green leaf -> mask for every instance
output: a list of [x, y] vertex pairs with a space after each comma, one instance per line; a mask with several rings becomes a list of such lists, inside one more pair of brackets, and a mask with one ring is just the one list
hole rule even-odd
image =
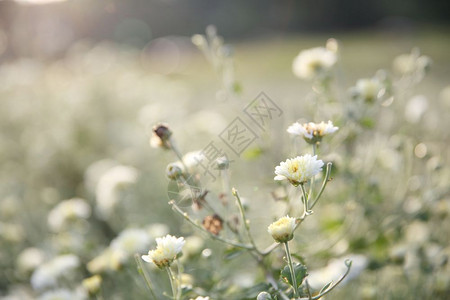
[[324, 292], [330, 287], [333, 282], [332, 280], [331, 282], [330, 282], [323, 287], [320, 291], [319, 294], [323, 293]]
[[226, 250], [225, 253], [224, 259], [227, 260], [231, 260], [239, 256], [245, 252], [243, 249], [237, 248], [230, 248]]
[[[297, 285], [296, 289], [297, 288], [301, 285], [305, 277], [308, 275], [306, 266], [303, 265], [298, 263], [294, 263], [294, 271], [296, 279]], [[284, 281], [294, 287], [290, 272], [289, 265], [286, 265], [282, 270], [280, 276], [281, 274], [281, 277]]]

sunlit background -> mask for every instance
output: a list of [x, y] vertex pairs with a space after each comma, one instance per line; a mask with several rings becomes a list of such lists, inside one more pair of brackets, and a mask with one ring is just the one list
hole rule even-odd
[[[178, 159], [172, 152], [149, 147], [153, 126], [160, 122], [168, 123], [182, 154], [203, 149], [212, 141], [230, 156], [230, 182], [244, 197], [256, 242], [262, 249], [272, 242], [265, 228], [287, 210], [284, 201], [274, 201], [282, 187], [272, 180], [274, 167], [287, 158], [312, 151], [307, 142], [290, 138], [285, 129], [296, 121], [332, 121], [341, 129], [319, 147], [322, 160], [334, 162], [333, 177], [314, 213], [296, 235], [295, 253], [308, 267], [312, 278], [336, 279], [336, 264], [348, 256], [356, 260], [353, 276], [326, 299], [447, 299], [450, 292], [450, 171], [448, 167], [450, 156], [450, 1], [335, 1], [331, 0], [281, 1], [73, 0], [0, 0], [0, 299], [151, 299], [134, 260], [133, 253], [145, 254], [153, 245], [156, 237], [169, 233], [189, 239], [189, 248], [184, 251], [185, 284], [194, 288], [184, 299], [210, 295], [212, 299], [253, 299], [266, 288], [264, 274], [246, 253], [228, 260], [229, 249], [199, 233], [172, 211], [167, 203], [172, 198], [170, 181], [166, 176], [166, 165]], [[259, 138], [237, 156], [219, 136], [236, 117], [251, 123], [243, 110], [263, 91], [283, 112], [263, 129], [248, 122]], [[297, 78], [292, 71], [292, 62], [301, 50], [325, 46], [338, 48], [339, 60], [329, 92], [313, 82]], [[359, 79], [379, 76], [392, 84], [378, 105], [368, 108], [364, 117], [353, 116], [352, 88]], [[215, 172], [218, 178], [202, 177], [209, 191], [208, 201], [231, 221], [237, 212], [230, 198], [228, 207], [222, 207], [223, 178]], [[418, 78], [400, 73], [398, 55], [413, 53], [414, 60], [424, 55], [433, 61]], [[161, 291], [171, 291], [166, 275], [148, 265], [148, 272]], [[89, 295], [85, 279], [99, 273], [102, 279], [100, 291]], [[276, 280], [283, 263], [281, 251], [269, 259]], [[203, 35], [219, 48], [217, 52], [202, 49]], [[208, 212], [189, 211], [200, 223]], [[223, 236], [232, 237], [231, 229], [224, 229]]]

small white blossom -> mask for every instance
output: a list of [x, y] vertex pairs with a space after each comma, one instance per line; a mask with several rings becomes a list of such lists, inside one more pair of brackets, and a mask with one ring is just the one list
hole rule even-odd
[[308, 154], [303, 156], [299, 156], [291, 159], [287, 159], [285, 162], [281, 162], [279, 166], [276, 166], [275, 171], [276, 176], [273, 178], [276, 180], [283, 180], [287, 179], [289, 182], [295, 186], [304, 183], [316, 175], [321, 171], [324, 164], [322, 160], [317, 160], [317, 156], [312, 156]]
[[17, 265], [20, 271], [27, 272], [33, 271], [34, 270], [44, 262], [45, 256], [44, 252], [41, 250], [37, 248], [27, 248], [24, 250], [18, 255], [17, 260]]
[[176, 257], [181, 251], [185, 243], [185, 241], [183, 237], [178, 238], [170, 235], [166, 235], [165, 237], [159, 238], [156, 239], [157, 246], [155, 250], [150, 250], [147, 255], [143, 255], [142, 259], [147, 262], [152, 262], [160, 268], [166, 267], [170, 265]]
[[84, 200], [79, 198], [72, 198], [74, 199], [65, 200], [61, 202], [55, 207], [51, 210], [48, 216], [48, 225], [53, 231], [57, 232], [63, 229], [67, 224], [70, 220], [79, 219], [87, 219], [91, 214], [91, 208], [88, 203]]
[[367, 102], [373, 102], [379, 99], [382, 95], [384, 90], [384, 86], [380, 80], [376, 78], [364, 78], [358, 80], [355, 86], [351, 90], [351, 94], [352, 92], [354, 98], [360, 99]]
[[138, 171], [134, 168], [128, 166], [120, 165], [111, 168], [103, 174], [98, 183], [96, 190], [96, 194], [97, 210], [100, 217], [105, 219], [110, 216], [114, 208], [117, 204], [119, 200], [119, 195], [118, 193], [120, 189], [135, 183], [137, 180], [138, 175]]
[[135, 254], [146, 250], [150, 244], [150, 236], [146, 230], [141, 229], [137, 229], [131, 228], [123, 231], [111, 242], [110, 247], [112, 250], [118, 252], [119, 257], [124, 261]]
[[59, 278], [65, 276], [69, 274], [80, 265], [80, 261], [78, 257], [72, 254], [65, 254], [67, 255], [62, 255], [55, 258], [37, 268], [33, 273], [30, 280], [31, 284], [34, 289], [41, 290], [50, 287], [56, 286]]
[[282, 243], [290, 241], [293, 237], [293, 233], [295, 229], [296, 223], [296, 219], [288, 216], [286, 216], [281, 218], [275, 222], [269, 225], [268, 229], [269, 235], [270, 233], [276, 242]]
[[326, 73], [335, 65], [337, 61], [337, 57], [336, 53], [329, 50], [323, 47], [319, 47], [301, 51], [295, 59], [292, 66], [294, 74], [298, 77], [302, 79], [313, 79], [318, 76]]
[[194, 298], [189, 299], [192, 300], [210, 300], [210, 298], [208, 297], [199, 296], [194, 299]]
[[333, 124], [330, 120], [326, 123], [322, 121], [321, 123], [314, 123], [312, 122], [301, 124], [297, 122], [288, 127], [287, 132], [293, 135], [299, 136], [303, 137], [306, 141], [314, 143], [320, 142], [323, 136], [336, 132], [339, 128], [333, 125]]

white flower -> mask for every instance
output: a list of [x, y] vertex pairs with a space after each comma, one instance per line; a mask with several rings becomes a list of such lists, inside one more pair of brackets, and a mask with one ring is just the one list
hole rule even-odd
[[34, 289], [41, 290], [50, 287], [56, 286], [57, 282], [60, 277], [65, 276], [69, 274], [81, 264], [78, 257], [72, 254], [67, 254], [56, 257], [50, 261], [42, 265], [35, 270], [32, 275], [30, 280], [31, 284]]
[[46, 292], [39, 297], [38, 300], [79, 300], [84, 299], [86, 298], [82, 296], [73, 291], [66, 289], [56, 289], [58, 290], [53, 290]]
[[208, 297], [199, 296], [194, 299], [192, 298], [189, 300], [210, 300], [210, 298]]
[[420, 56], [420, 51], [416, 48], [409, 53], [400, 55], [395, 58], [393, 62], [393, 66], [394, 70], [402, 75], [409, 75], [415, 72], [423, 73], [427, 71], [432, 63], [430, 58], [424, 55]]
[[62, 230], [66, 225], [68, 221], [80, 218], [83, 219], [87, 219], [91, 214], [91, 208], [88, 203], [84, 200], [79, 198], [72, 198], [74, 199], [65, 200], [61, 202], [55, 207], [51, 210], [48, 216], [48, 224], [51, 229], [56, 232]]
[[276, 242], [282, 243], [290, 241], [293, 237], [293, 233], [295, 229], [296, 223], [296, 219], [288, 216], [286, 216], [281, 218], [275, 222], [269, 225], [268, 229], [269, 235], [270, 233]]
[[358, 80], [355, 87], [352, 88], [353, 97], [363, 100], [367, 102], [373, 102], [381, 97], [384, 89], [384, 87], [382, 83], [379, 79], [375, 78], [364, 78]]
[[96, 194], [97, 210], [100, 217], [104, 219], [108, 218], [117, 204], [119, 200], [119, 196], [118, 192], [120, 189], [130, 185], [136, 182], [138, 176], [138, 172], [135, 168], [123, 165], [119, 165], [111, 168], [103, 174], [98, 183], [96, 190]]
[[296, 186], [303, 183], [307, 181], [316, 175], [321, 171], [324, 164], [322, 160], [317, 160], [317, 156], [312, 156], [308, 154], [303, 156], [297, 156], [296, 158], [288, 159], [284, 162], [281, 162], [279, 166], [276, 166], [275, 171], [276, 176], [273, 178], [276, 180], [282, 180], [286, 179], [290, 181], [290, 183]]
[[198, 172], [199, 168], [200, 165], [201, 167], [201, 164], [206, 158], [202, 151], [198, 151], [194, 151], [186, 153], [183, 157], [183, 161], [189, 173], [194, 173]]
[[27, 248], [24, 250], [18, 255], [17, 260], [17, 265], [19, 269], [20, 270], [24, 272], [29, 272], [34, 270], [44, 262], [45, 256], [44, 252], [41, 250], [37, 248]]
[[287, 132], [293, 135], [302, 136], [306, 141], [316, 143], [320, 141], [323, 136], [333, 133], [339, 129], [338, 127], [334, 126], [330, 119], [327, 123], [323, 122], [319, 123], [314, 123], [312, 122], [301, 124], [297, 122], [288, 127]]
[[118, 237], [111, 241], [110, 247], [112, 250], [118, 252], [119, 257], [124, 261], [135, 254], [141, 252], [145, 251], [148, 247], [150, 243], [150, 237], [147, 231], [142, 229], [126, 229], [120, 233]]
[[176, 257], [181, 251], [185, 241], [183, 237], [178, 238], [170, 235], [166, 235], [165, 237], [159, 238], [156, 239], [157, 246], [155, 250], [150, 250], [147, 255], [143, 255], [142, 259], [147, 262], [153, 262], [157, 267], [161, 268], [169, 266]]
[[292, 68], [295, 75], [300, 78], [305, 79], [312, 79], [320, 75], [325, 74], [334, 66], [337, 61], [337, 54], [323, 47], [318, 47], [310, 49], [301, 51], [298, 55], [294, 60]]

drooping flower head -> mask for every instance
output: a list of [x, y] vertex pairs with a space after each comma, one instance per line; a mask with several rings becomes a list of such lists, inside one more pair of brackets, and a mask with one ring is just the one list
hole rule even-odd
[[170, 265], [176, 257], [181, 251], [185, 243], [185, 241], [183, 237], [178, 238], [170, 235], [166, 235], [165, 237], [160, 238], [156, 238], [157, 247], [153, 250], [149, 250], [148, 255], [143, 255], [142, 259], [147, 262], [152, 262], [161, 269]]
[[308, 80], [313, 79], [321, 75], [325, 75], [334, 66], [337, 61], [337, 57], [336, 53], [327, 49], [323, 47], [314, 48], [305, 50], [300, 52], [293, 62], [293, 73], [299, 78]]
[[314, 123], [312, 122], [301, 124], [297, 122], [288, 127], [287, 132], [293, 135], [300, 136], [304, 138], [308, 143], [314, 144], [320, 142], [322, 138], [326, 135], [333, 133], [339, 129], [338, 127], [334, 126], [330, 120], [326, 123], [322, 121], [321, 123]]
[[268, 230], [269, 234], [271, 234], [275, 241], [279, 243], [284, 243], [290, 241], [293, 237], [293, 233], [295, 229], [296, 221], [296, 219], [288, 216], [286, 216], [281, 218], [275, 222], [269, 225]]
[[368, 103], [372, 103], [379, 99], [383, 95], [384, 87], [381, 81], [377, 78], [364, 78], [358, 80], [355, 85], [351, 90], [352, 95], [355, 99], [359, 99]]
[[324, 164], [322, 160], [317, 160], [317, 156], [312, 156], [309, 154], [302, 156], [298, 156], [292, 159], [288, 159], [284, 162], [281, 162], [279, 166], [276, 166], [275, 171], [276, 177], [275, 175], [274, 180], [283, 180], [287, 179], [292, 184], [295, 186], [306, 182], [317, 174], [322, 171], [322, 168]]

